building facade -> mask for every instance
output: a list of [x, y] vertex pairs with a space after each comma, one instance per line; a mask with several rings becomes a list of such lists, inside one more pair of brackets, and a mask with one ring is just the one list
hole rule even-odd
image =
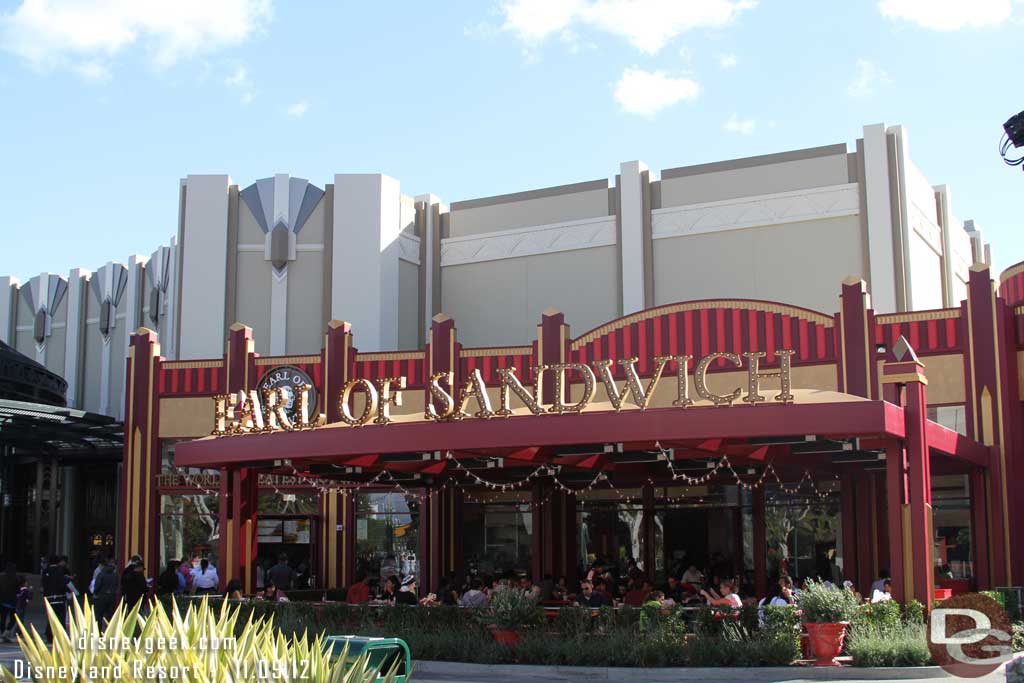
[[[0, 338], [68, 379], [68, 404], [126, 421], [119, 551], [144, 553], [151, 568], [172, 557], [217, 553], [227, 569], [240, 569], [237, 521], [246, 515], [266, 533], [245, 535], [246, 552], [286, 550], [315, 569], [321, 586], [343, 585], [355, 575], [357, 556], [434, 574], [464, 566], [461, 542], [441, 534], [432, 515], [456, 515], [432, 502], [434, 481], [400, 480], [383, 488], [364, 482], [366, 497], [324, 491], [304, 472], [260, 465], [242, 482], [237, 468], [182, 466], [175, 461], [176, 444], [209, 434], [211, 396], [256, 388], [275, 373], [308, 381], [318, 393], [317, 409], [334, 423], [341, 378], [407, 374], [403, 413], [420, 414], [433, 399], [426, 387], [431, 373], [447, 367], [459, 383], [477, 368], [492, 387], [498, 369], [514, 365], [526, 374], [560, 344], [535, 331], [544, 311], [557, 311], [574, 330], [593, 330], [571, 342], [571, 353], [617, 359], [654, 342], [654, 324], [667, 336], [670, 316], [688, 320], [662, 350], [743, 351], [753, 337], [767, 354], [786, 347], [798, 353], [792, 370], [804, 389], [881, 399], [877, 367], [906, 324], [911, 346], [953, 376], [970, 365], [969, 326], [959, 312], [976, 269], [992, 262], [979, 229], [954, 217], [950, 188], [931, 184], [911, 160], [905, 129], [874, 124], [852, 145], [841, 144], [654, 172], [638, 161], [622, 163], [613, 178], [449, 203], [432, 194], [405, 196], [398, 181], [380, 174], [339, 174], [322, 186], [281, 173], [240, 188], [226, 175], [189, 176], [181, 181], [177, 235], [150, 255], [64, 275], [42, 274], [24, 283], [0, 277]], [[550, 494], [504, 491], [507, 500], [472, 499], [472, 563], [493, 562], [495, 553], [511, 556], [518, 569], [526, 552], [532, 569], [568, 573], [577, 563], [568, 555], [554, 561], [552, 520], [536, 506]], [[659, 525], [651, 515], [623, 519], [606, 500], [584, 505], [560, 501], [561, 533], [576, 536], [575, 549], [587, 547], [591, 527], [600, 552], [610, 552], [633, 524], [646, 545], [628, 549], [661, 567], [712, 547], [655, 549]], [[750, 560], [755, 506], [739, 484], [715, 490], [720, 504], [700, 519], [717, 553]], [[842, 278], [862, 284], [872, 322], [855, 337], [866, 351], [870, 377], [853, 387], [844, 363], [852, 348], [836, 315]], [[968, 397], [978, 383], [963, 376], [959, 384], [929, 379], [933, 421], [986, 444]], [[835, 560], [852, 554], [851, 517], [831, 549]], [[379, 555], [381, 535], [405, 544], [404, 558]], [[623, 483], [647, 501], [651, 484], [626, 478]], [[975, 545], [956, 551], [975, 576]], [[639, 355], [638, 377], [650, 381], [653, 359]], [[830, 500], [835, 516], [848, 499], [836, 487]], [[450, 330], [448, 355], [437, 350], [439, 330]], [[870, 551], [875, 570], [882, 559], [882, 546]], [[351, 355], [334, 357], [344, 336]], [[828, 545], [807, 531], [804, 545]], [[985, 582], [1000, 581], [991, 566], [988, 562]], [[719, 362], [709, 372], [729, 375]], [[815, 550], [805, 561], [823, 562]]]

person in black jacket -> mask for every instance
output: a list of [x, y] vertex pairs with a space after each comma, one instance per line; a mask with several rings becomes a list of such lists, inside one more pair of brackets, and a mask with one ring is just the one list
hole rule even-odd
[[92, 602], [97, 622], [103, 625], [111, 618], [116, 604], [119, 581], [112, 557], [107, 557], [102, 560], [93, 585], [93, 597]]
[[144, 566], [139, 557], [137, 561], [132, 561], [125, 570], [121, 578], [121, 586], [122, 600], [128, 610], [132, 609], [135, 605], [145, 597], [148, 591], [148, 587], [144, 573]]
[[[62, 624], [65, 622], [67, 607], [68, 575], [65, 557], [55, 556], [50, 559], [50, 563], [41, 576], [41, 586], [44, 598], [49, 604]], [[46, 637], [49, 643], [53, 641], [53, 635], [49, 620], [47, 620]]]
[[175, 560], [170, 560], [165, 569], [160, 575], [157, 580], [155, 592], [157, 596], [166, 596], [173, 595], [178, 592], [179, 587], [178, 570], [179, 562]]

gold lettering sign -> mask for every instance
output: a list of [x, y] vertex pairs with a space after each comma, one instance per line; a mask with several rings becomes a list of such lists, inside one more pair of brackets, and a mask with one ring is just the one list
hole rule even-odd
[[[689, 391], [691, 355], [656, 356], [650, 378], [643, 384], [636, 368], [638, 357], [618, 359], [626, 380], [620, 388], [614, 377], [612, 360], [595, 360], [590, 363], [565, 363], [533, 366], [534, 385], [530, 388], [523, 385], [515, 367], [495, 369], [499, 379], [499, 407], [493, 410], [486, 382], [478, 369], [470, 372], [456, 394], [453, 372], [433, 373], [427, 383], [428, 398], [422, 419], [439, 422], [512, 416], [511, 399], [513, 395], [534, 415], [551, 414], [579, 414], [594, 400], [598, 379], [603, 386], [613, 410], [619, 413], [629, 400], [641, 411], [649, 408], [665, 371], [674, 364], [676, 389], [672, 407], [685, 408], [695, 405]], [[310, 415], [312, 385], [299, 386], [296, 415], [290, 420], [285, 408], [289, 397], [280, 389], [265, 390], [262, 396], [255, 390], [214, 396], [214, 436], [247, 434], [314, 428], [326, 422], [323, 415]], [[742, 370], [746, 360], [747, 388], [743, 401], [751, 405], [770, 401], [761, 392], [761, 382], [766, 379], [779, 380], [779, 391], [771, 401], [792, 404], [791, 361], [794, 350], [777, 350], [778, 370], [762, 371], [759, 364], [766, 352], [716, 352], [699, 359], [694, 366], [692, 377], [694, 389], [699, 398], [718, 406], [731, 406], [744, 392], [739, 386], [728, 394], [717, 394], [708, 387], [707, 375], [712, 364], [720, 358]], [[401, 376], [375, 379], [355, 378], [346, 382], [338, 396], [336, 405], [341, 421], [351, 426], [361, 426], [371, 423], [383, 426], [393, 423], [390, 408], [402, 406], [402, 392], [407, 388], [407, 377]], [[548, 406], [543, 405], [541, 388], [545, 373], [552, 373], [553, 395]], [[573, 402], [567, 377], [570, 372], [582, 381], [582, 394]], [[352, 398], [358, 389], [366, 397], [360, 415], [353, 415]]]

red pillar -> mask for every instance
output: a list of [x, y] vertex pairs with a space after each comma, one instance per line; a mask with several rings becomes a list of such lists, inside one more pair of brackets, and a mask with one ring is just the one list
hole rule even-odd
[[904, 548], [909, 546], [910, 556], [905, 558], [904, 570], [908, 573], [913, 596], [927, 607], [931, 605], [934, 593], [933, 544], [930, 457], [926, 436], [927, 412], [926, 387], [927, 383], [923, 365], [905, 339], [901, 337], [890, 352], [890, 361], [883, 366], [883, 383], [902, 386], [905, 399], [904, 411], [906, 426], [906, 437], [904, 443], [908, 476], [909, 514], [904, 513], [904, 534], [909, 534], [909, 544], [904, 536]]
[[752, 547], [755, 581], [755, 591], [758, 596], [766, 596], [768, 587], [766, 553], [767, 549], [766, 518], [766, 501], [763, 487], [759, 487], [751, 491], [752, 517], [753, 526]]
[[840, 474], [840, 509], [843, 545], [843, 577], [854, 582], [858, 577], [857, 519], [856, 510], [856, 488], [853, 473], [847, 469]]
[[[237, 516], [250, 508], [244, 499], [246, 492], [236, 480], [241, 476], [238, 468], [221, 468], [220, 476], [219, 515], [218, 572], [222, 590], [228, 581], [235, 578], [241, 578], [239, 559], [242, 551], [241, 534], [243, 528], [248, 529], [245, 519]], [[254, 388], [259, 379], [256, 375], [253, 331], [249, 326], [235, 322], [229, 328], [225, 360], [226, 388], [228, 393], [237, 397], [238, 392]], [[253, 523], [251, 551], [255, 552], [255, 525]]]
[[256, 579], [255, 564], [258, 547], [257, 521], [259, 488], [258, 483], [258, 472], [252, 469], [243, 467], [231, 471], [231, 495], [232, 517], [234, 527], [237, 531], [233, 540], [234, 546], [232, 553], [236, 559], [234, 564], [236, 568], [233, 576], [220, 574], [222, 589], [228, 580], [236, 578], [242, 580], [244, 594], [253, 594], [256, 589]]
[[843, 351], [838, 366], [840, 391], [867, 398], [877, 398], [876, 382], [877, 384], [876, 354], [871, 334], [874, 324], [874, 315], [870, 307], [870, 300], [865, 281], [851, 277], [842, 283], [841, 308], [837, 318], [838, 347]]
[[[550, 365], [567, 362], [569, 355], [569, 338], [570, 330], [564, 319], [564, 314], [554, 309], [547, 309], [542, 315], [541, 322], [538, 326], [538, 336], [536, 356], [538, 364]], [[542, 385], [542, 396], [541, 403], [552, 403], [554, 396], [554, 373], [545, 373]], [[570, 386], [567, 378], [564, 390], [568, 396]]]
[[[909, 505], [909, 497], [905, 450], [898, 441], [886, 445], [886, 518], [890, 547], [888, 567], [892, 582], [892, 595], [898, 602], [905, 602], [907, 594], [905, 563], [911, 552], [906, 544], [907, 539], [904, 533], [904, 514]], [[861, 587], [862, 594], [868, 587]]]
[[157, 479], [161, 471], [160, 446], [158, 437], [159, 403], [156, 382], [162, 360], [157, 335], [154, 331], [140, 327], [130, 338], [125, 379], [127, 388], [125, 411], [123, 464], [121, 478], [121, 492], [123, 504], [119, 506], [119, 536], [117, 550], [119, 566], [126, 564], [128, 557], [137, 554], [142, 556], [147, 566], [155, 572], [159, 571], [159, 502], [157, 498]]
[[[356, 501], [353, 496], [332, 491], [319, 496], [319, 552], [318, 583], [326, 588], [346, 587], [354, 582], [356, 529], [354, 510]], [[338, 399], [347, 380], [354, 375], [354, 365], [357, 351], [353, 343], [352, 327], [348, 322], [333, 320], [328, 323], [321, 352], [323, 375], [319, 412], [324, 414], [328, 423], [340, 422]]]
[[1024, 544], [1013, 542], [1011, 531], [1024, 525], [1024, 503], [1019, 496], [1013, 496], [1010, 490], [1019, 449], [1014, 446], [1021, 438], [1021, 412], [1015, 368], [1014, 345], [1007, 342], [1007, 337], [1013, 338], [1007, 322], [1009, 314], [1004, 300], [998, 298], [987, 266], [975, 265], [970, 270], [967, 297], [962, 308], [962, 333], [967, 345], [965, 363], [966, 405], [968, 436], [992, 448], [989, 466], [987, 470], [988, 530], [989, 569], [988, 584], [996, 586], [1019, 584], [1024, 571]]
[[971, 538], [976, 586], [977, 590], [986, 590], [992, 587], [990, 580], [990, 555], [988, 513], [989, 507], [986, 470], [982, 468], [973, 468], [969, 474], [971, 517]]
[[871, 483], [865, 472], [861, 471], [856, 474], [858, 480], [855, 497], [855, 506], [857, 522], [856, 530], [857, 564], [857, 569], [854, 580], [857, 587], [864, 591], [864, 586], [870, 586], [875, 577], [875, 563], [874, 550], [875, 540], [873, 536], [874, 527], [872, 523], [874, 514], [873, 505]]

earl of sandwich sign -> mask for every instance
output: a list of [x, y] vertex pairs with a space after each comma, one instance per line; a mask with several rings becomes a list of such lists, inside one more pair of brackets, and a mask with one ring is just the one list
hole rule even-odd
[[[658, 385], [667, 373], [674, 374], [676, 394], [672, 407], [686, 408], [695, 404], [689, 395], [691, 354], [654, 357], [654, 372], [644, 385], [636, 370], [637, 358], [543, 365], [533, 367], [534, 385], [529, 388], [522, 383], [515, 367], [499, 368], [499, 400], [495, 410], [480, 370], [472, 370], [458, 392], [454, 391], [454, 376], [450, 371], [430, 375], [427, 388], [433, 400], [426, 403], [423, 420], [445, 422], [466, 419], [487, 419], [513, 416], [512, 396], [534, 415], [581, 413], [594, 398], [598, 382], [602, 383], [612, 408], [617, 412], [630, 402], [643, 411], [648, 408]], [[289, 386], [260, 382], [261, 389], [214, 396], [214, 437], [313, 429], [326, 423], [325, 415], [314, 411], [317, 402], [311, 382]], [[771, 400], [782, 403], [792, 403], [791, 382], [791, 360], [794, 350], [776, 350], [779, 366], [777, 370], [761, 370], [760, 362], [767, 354], [761, 351], [741, 353], [715, 352], [703, 357], [695, 364], [692, 375], [694, 389], [699, 398], [718, 406], [729, 406], [739, 399], [748, 404], [756, 404], [770, 400], [760, 392], [763, 379], [778, 379], [779, 391]], [[348, 380], [337, 396], [325, 398], [336, 401], [341, 422], [353, 427], [391, 424], [391, 406], [400, 406], [408, 378], [401, 376], [374, 379], [358, 378]], [[707, 375], [710, 365], [720, 358], [747, 372], [746, 396], [740, 386], [727, 394], [716, 394], [707, 387]], [[582, 394], [578, 400], [567, 403], [564, 390], [574, 375], [576, 384], [582, 383]], [[541, 403], [540, 391], [546, 375], [553, 380], [553, 401], [549, 404]], [[626, 378], [621, 387], [613, 378], [613, 366], [617, 362]], [[362, 411], [356, 414], [352, 407], [356, 392], [363, 393]]]

